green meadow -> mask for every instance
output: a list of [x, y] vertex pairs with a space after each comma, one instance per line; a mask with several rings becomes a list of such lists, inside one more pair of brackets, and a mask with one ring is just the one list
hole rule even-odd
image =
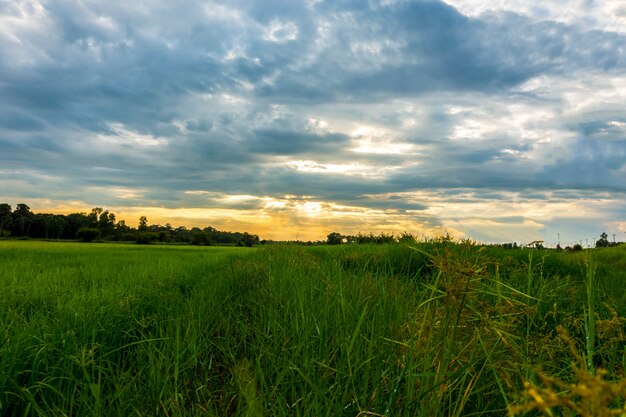
[[477, 246], [467, 242], [427, 242], [408, 245], [279, 246], [259, 248], [209, 247], [0, 241], [0, 415], [7, 416], [318, 416], [618, 415], [625, 413], [626, 383], [626, 246], [569, 253], [543, 250], [508, 250]]

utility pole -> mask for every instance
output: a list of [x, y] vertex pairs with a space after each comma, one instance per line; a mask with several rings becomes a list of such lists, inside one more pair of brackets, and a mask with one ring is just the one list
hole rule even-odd
[[588, 239], [585, 239], [587, 249], [588, 247], [589, 249]]
[[613, 242], [615, 245], [616, 241], [615, 243], [616, 234], [613, 233], [612, 235], [613, 237]]
[[560, 247], [560, 233], [557, 233], [558, 239], [558, 244]]

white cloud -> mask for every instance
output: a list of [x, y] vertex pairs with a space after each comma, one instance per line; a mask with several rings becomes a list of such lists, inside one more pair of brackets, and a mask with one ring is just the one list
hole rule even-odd
[[405, 155], [418, 155], [418, 149], [417, 145], [411, 143], [403, 142], [395, 138], [392, 133], [385, 130], [367, 126], [360, 126], [350, 133], [351, 134], [353, 147], [349, 150], [356, 153], [369, 154]]
[[100, 134], [96, 136], [97, 139], [108, 143], [117, 144], [123, 144], [144, 147], [164, 146], [168, 141], [164, 138], [156, 137], [149, 134], [142, 134], [138, 132], [127, 129], [123, 124], [117, 123], [110, 123], [107, 125], [112, 134]]
[[325, 174], [355, 176], [374, 178], [381, 178], [386, 174], [396, 170], [396, 167], [375, 167], [367, 165], [354, 163], [350, 164], [330, 164], [320, 163], [310, 160], [293, 160], [295, 161], [290, 161], [285, 164], [288, 167], [299, 172]]
[[590, 30], [596, 29], [626, 33], [626, 7], [622, 0], [606, 0], [600, 1], [578, 0], [570, 0], [566, 2], [559, 0], [539, 0], [521, 1], [499, 0], [443, 0], [448, 4], [454, 7], [466, 16], [478, 17], [485, 13], [502, 12], [512, 12], [522, 14], [537, 20], [555, 21], [570, 24], [576, 24]]
[[280, 43], [283, 43], [296, 40], [298, 37], [299, 32], [298, 28], [296, 24], [292, 22], [286, 22], [274, 20], [265, 28], [264, 34], [264, 38], [269, 41]]

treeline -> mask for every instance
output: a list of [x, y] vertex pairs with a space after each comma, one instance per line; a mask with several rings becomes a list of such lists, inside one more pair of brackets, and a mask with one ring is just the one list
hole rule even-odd
[[[327, 235], [326, 243], [330, 245], [347, 244], [378, 244], [401, 243], [413, 244], [419, 241], [429, 240], [427, 239], [418, 239], [418, 237], [410, 233], [404, 232], [398, 235], [391, 233], [388, 234], [383, 232], [377, 235], [371, 233], [367, 234], [359, 233], [355, 235], [344, 235], [337, 232], [333, 232]], [[437, 238], [434, 240], [453, 240], [449, 235], [444, 237]]]
[[[391, 233], [381, 233], [376, 235], [372, 233], [367, 234], [359, 233], [355, 235], [345, 235], [338, 232], [329, 233], [325, 242], [317, 242], [331, 245], [350, 244], [379, 244], [402, 243], [406, 244], [425, 243], [429, 242], [434, 243], [454, 242], [461, 243], [468, 243], [477, 244], [471, 239], [463, 239], [457, 240], [448, 234], [436, 237], [423, 237], [419, 238], [415, 235], [410, 233], [404, 232], [398, 235]], [[525, 248], [540, 249], [544, 249], [544, 241], [540, 240], [536, 240], [526, 244], [518, 244], [517, 242], [484, 244], [486, 246], [512, 250], [521, 250]], [[607, 233], [603, 232], [595, 243], [595, 248], [619, 246], [625, 243], [622, 242], [609, 242]], [[568, 251], [582, 251], [584, 247], [580, 244], [576, 244], [562, 248], [559, 243], [556, 248], [557, 251], [565, 250]]]
[[8, 203], [0, 203], [0, 237], [32, 238], [92, 241], [127, 241], [141, 243], [161, 242], [166, 243], [185, 243], [197, 245], [210, 245], [214, 244], [227, 245], [252, 246], [261, 243], [258, 235], [248, 233], [220, 231], [212, 227], [200, 228], [196, 227], [189, 229], [183, 226], [174, 227], [169, 224], [163, 225], [149, 225], [146, 216], [140, 216], [138, 228], [127, 226], [124, 220], [117, 221], [115, 214], [99, 207], [93, 208], [90, 213], [55, 214], [45, 213], [33, 213], [28, 205], [20, 203], [13, 209]]

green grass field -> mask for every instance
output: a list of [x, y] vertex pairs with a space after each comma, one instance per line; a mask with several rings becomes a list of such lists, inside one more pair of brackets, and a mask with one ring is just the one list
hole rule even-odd
[[424, 243], [409, 247], [400, 245], [238, 248], [59, 243], [0, 240], [0, 413], [4, 416], [362, 416], [539, 415], [598, 415], [625, 407], [626, 246], [575, 253], [484, 248], [464, 244]]

